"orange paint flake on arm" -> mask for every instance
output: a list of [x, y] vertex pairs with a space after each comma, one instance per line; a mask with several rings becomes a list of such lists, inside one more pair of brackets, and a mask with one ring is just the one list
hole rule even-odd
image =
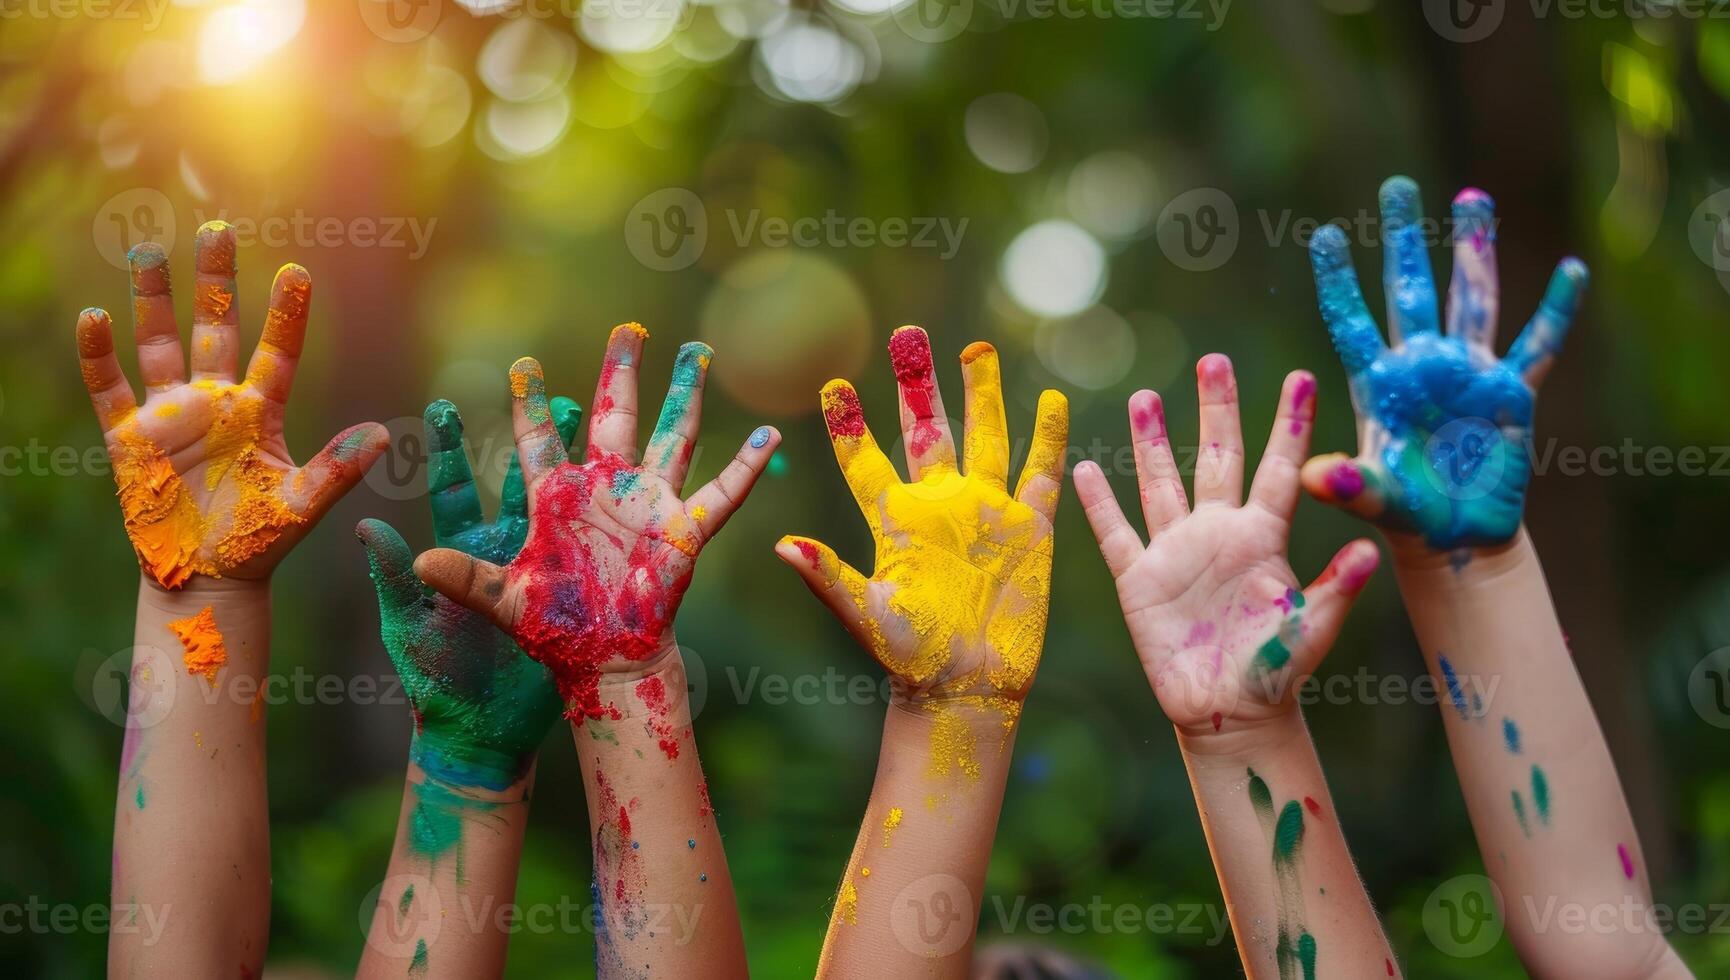
[[212, 607], [207, 606], [195, 616], [171, 622], [167, 624], [184, 648], [184, 662], [189, 675], [202, 675], [213, 689], [222, 666], [226, 664], [227, 654], [223, 638], [216, 624]]

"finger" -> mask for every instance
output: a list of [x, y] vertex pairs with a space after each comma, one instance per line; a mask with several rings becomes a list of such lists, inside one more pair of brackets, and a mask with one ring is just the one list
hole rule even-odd
[[1546, 375], [1561, 349], [1578, 309], [1589, 278], [1586, 266], [1578, 258], [1567, 258], [1560, 263], [1554, 273], [1536, 313], [1513, 343], [1505, 360], [1508, 366], [1521, 375], [1529, 386], [1535, 390]]
[[839, 558], [831, 548], [812, 539], [787, 535], [776, 544], [775, 551], [778, 557], [800, 574], [808, 588], [836, 617], [850, 634], [875, 657], [881, 661], [886, 651], [883, 636], [870, 615], [867, 590], [869, 583], [863, 574]]
[[136, 409], [136, 399], [117, 357], [113, 344], [111, 318], [106, 311], [94, 307], [81, 312], [74, 332], [80, 360], [81, 374], [102, 430], [106, 434], [133, 414]]
[[302, 352], [310, 307], [311, 287], [310, 273], [301, 266], [292, 263], [281, 266], [274, 280], [263, 333], [248, 366], [246, 380], [279, 406], [287, 402]]
[[1335, 506], [1368, 521], [1376, 521], [1386, 509], [1386, 499], [1374, 468], [1343, 453], [1336, 453], [1309, 459], [1300, 470], [1300, 481], [1305, 490], [1318, 501]]
[[1048, 389], [1041, 394], [1036, 415], [1034, 434], [1030, 450], [1014, 494], [1016, 498], [1045, 517], [1048, 522], [1054, 520], [1061, 491], [1063, 470], [1068, 449], [1069, 407], [1066, 397], [1060, 392]]
[[687, 503], [688, 512], [696, 526], [701, 543], [712, 539], [743, 502], [768, 464], [780, 442], [782, 436], [774, 427], [762, 426], [755, 430], [728, 465], [712, 480], [693, 494]]
[[455, 406], [447, 400], [439, 399], [428, 405], [422, 418], [427, 446], [429, 490], [435, 542], [444, 547], [457, 536], [483, 523], [482, 510], [467, 451], [461, 417]]
[[990, 343], [976, 342], [963, 349], [961, 359], [964, 388], [964, 457], [967, 476], [981, 479], [995, 486], [1007, 489], [1009, 462], [1009, 446], [997, 351]]
[[[512, 402], [513, 428], [523, 477], [529, 490], [568, 458], [550, 412], [541, 365], [533, 357], [523, 357], [512, 364], [509, 373]], [[591, 439], [595, 431], [591, 425]]]
[[1365, 303], [1351, 259], [1350, 249], [1344, 232], [1336, 226], [1328, 225], [1318, 230], [1311, 240], [1310, 251], [1320, 310], [1336, 351], [1350, 378], [1357, 379], [1386, 348]]
[[1157, 393], [1144, 389], [1133, 394], [1128, 403], [1139, 493], [1148, 536], [1150, 540], [1163, 530], [1183, 519], [1189, 512], [1188, 502], [1166, 428], [1162, 399]]
[[236, 243], [234, 230], [228, 223], [218, 220], [207, 222], [198, 229], [195, 240], [195, 282], [191, 363], [191, 379], [233, 384], [237, 379], [239, 331], [236, 298]]
[[382, 611], [404, 610], [419, 602], [424, 594], [422, 586], [412, 571], [413, 557], [408, 546], [397, 531], [383, 521], [369, 518], [359, 522], [355, 532], [366, 550], [372, 579]]
[[645, 455], [645, 465], [662, 476], [677, 492], [682, 490], [700, 427], [705, 379], [714, 352], [708, 344], [691, 342], [681, 346], [676, 358], [669, 389]]
[[1374, 542], [1368, 539], [1359, 539], [1348, 544], [1337, 553], [1323, 573], [1305, 590], [1301, 620], [1302, 633], [1293, 657], [1295, 671], [1300, 676], [1314, 673], [1337, 639], [1348, 613], [1379, 565], [1380, 553]]
[[141, 374], [148, 395], [185, 383], [186, 365], [174, 310], [168, 257], [161, 245], [143, 242], [129, 252], [135, 336]]
[[921, 327], [908, 325], [899, 328], [892, 333], [888, 346], [892, 366], [898, 381], [900, 420], [910, 481], [918, 482], [927, 472], [943, 473], [956, 470], [955, 446], [949, 420], [944, 409], [940, 389], [934, 379], [933, 359], [928, 334]]
[[835, 379], [825, 385], [821, 393], [822, 409], [834, 451], [844, 477], [868, 523], [874, 532], [881, 528], [883, 500], [886, 491], [899, 480], [891, 463], [878, 446], [865, 422], [856, 391], [846, 380]]
[[1250, 490], [1250, 501], [1288, 522], [1293, 518], [1299, 497], [1299, 473], [1308, 453], [1315, 416], [1316, 380], [1309, 372], [1300, 370], [1289, 373], [1282, 389], [1280, 407]]
[[1241, 503], [1244, 466], [1244, 451], [1236, 381], [1231, 362], [1224, 354], [1206, 355], [1197, 365], [1199, 404], [1199, 444], [1195, 475], [1195, 506], [1218, 503], [1235, 506]]
[[351, 427], [336, 436], [303, 467], [293, 473], [288, 482], [287, 504], [304, 518], [309, 526], [316, 523], [332, 505], [354, 486], [388, 446], [390, 437], [387, 429], [380, 424], [368, 422]]
[[640, 324], [632, 322], [616, 326], [610, 334], [591, 414], [587, 458], [592, 461], [607, 453], [617, 455], [634, 464], [637, 460], [637, 380], [641, 355], [648, 333]]
[[1485, 351], [1492, 349], [1499, 315], [1499, 280], [1496, 259], [1494, 201], [1480, 189], [1468, 188], [1458, 195], [1453, 203], [1454, 225], [1454, 266], [1448, 302], [1448, 334]]
[[[527, 496], [518, 454], [512, 452], [501, 488], [499, 519], [500, 523], [527, 521]], [[556, 428], [568, 454], [576, 436], [582, 417], [582, 410], [574, 400], [564, 396], [556, 396], [551, 401], [549, 407]]]
[[507, 631], [516, 625], [507, 619], [506, 605], [503, 600], [507, 578], [504, 568], [453, 549], [436, 548], [420, 554], [414, 561], [413, 569], [416, 576], [424, 583], [448, 598], [481, 615], [485, 616]]
[[1383, 183], [1379, 196], [1384, 232], [1384, 286], [1388, 306], [1390, 342], [1397, 346], [1416, 335], [1437, 332], [1437, 293], [1423, 231], [1423, 219], [1419, 188], [1409, 177], [1396, 176]]
[[1074, 475], [1077, 494], [1109, 570], [1114, 578], [1121, 577], [1143, 552], [1144, 545], [1125, 517], [1103, 472], [1096, 462], [1087, 459], [1075, 466]]

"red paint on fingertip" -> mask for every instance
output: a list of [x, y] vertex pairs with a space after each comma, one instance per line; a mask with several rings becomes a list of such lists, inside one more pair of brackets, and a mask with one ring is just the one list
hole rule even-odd
[[935, 415], [932, 354], [927, 333], [916, 327], [903, 327], [893, 333], [888, 344], [892, 367], [899, 383], [902, 399], [915, 420], [915, 426], [910, 434], [908, 447], [914, 457], [922, 457], [938, 439], [940, 434], [933, 420]]
[[1223, 719], [1222, 713], [1217, 711], [1212, 714], [1211, 720], [1214, 730], [1217, 732], [1221, 730]]
[[1294, 435], [1300, 435], [1305, 425], [1313, 416], [1313, 404], [1317, 388], [1315, 378], [1307, 373], [1299, 376], [1295, 383], [1292, 397], [1290, 431]]
[[821, 555], [814, 542], [800, 538], [793, 543], [804, 559], [815, 566], [821, 564]]
[[865, 423], [861, 406], [856, 392], [849, 384], [840, 383], [825, 387], [822, 398], [822, 406], [826, 424], [832, 435], [840, 437], [861, 437], [865, 431]]

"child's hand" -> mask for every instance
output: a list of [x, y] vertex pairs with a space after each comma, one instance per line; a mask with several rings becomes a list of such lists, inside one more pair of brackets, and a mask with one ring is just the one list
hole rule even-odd
[[1167, 717], [1187, 735], [1199, 736], [1261, 723], [1293, 709], [1292, 687], [1316, 668], [1335, 639], [1349, 607], [1380, 561], [1374, 544], [1364, 539], [1347, 545], [1313, 584], [1302, 592], [1285, 554], [1299, 493], [1298, 468], [1308, 448], [1315, 412], [1315, 380], [1306, 372], [1293, 372], [1284, 383], [1280, 409], [1246, 504], [1242, 503], [1244, 454], [1235, 381], [1230, 360], [1216, 353], [1199, 361], [1200, 445], [1195, 477], [1196, 507], [1191, 512], [1166, 429], [1160, 396], [1144, 390], [1131, 397], [1129, 408], [1142, 507], [1151, 540], [1145, 547], [1121, 511], [1103, 472], [1091, 461], [1076, 466], [1077, 491], [1115, 581], [1128, 628], [1146, 674]]
[[899, 384], [902, 427], [911, 481], [904, 484], [867, 429], [855, 389], [844, 380], [831, 381], [821, 392], [825, 418], [842, 471], [876, 539], [875, 573], [868, 579], [816, 540], [788, 537], [776, 549], [859, 642], [892, 674], [896, 697], [911, 703], [965, 702], [1015, 713], [1029, 690], [1041, 655], [1046, 624], [1053, 544], [1051, 523], [1060, 492], [1068, 426], [1067, 402], [1058, 391], [1046, 391], [1041, 396], [1032, 447], [1013, 496], [1008, 492], [1009, 446], [996, 351], [986, 343], [971, 344], [961, 355], [965, 391], [964, 475], [958, 471], [953, 439], [934, 378], [928, 335], [916, 326], [896, 330], [889, 345]]
[[[531, 660], [488, 619], [423, 586], [413, 573], [411, 551], [398, 533], [385, 522], [362, 520], [356, 531], [366, 548], [379, 601], [382, 638], [413, 706], [416, 728], [411, 754], [422, 770], [447, 783], [502, 791], [522, 777], [546, 733], [563, 707], [549, 671]], [[491, 561], [508, 562], [521, 547], [528, 530], [526, 497], [519, 463], [513, 456], [503, 482], [499, 514], [492, 524], [484, 521], [464, 442], [461, 419], [453, 404], [440, 400], [429, 405], [424, 415], [435, 542]], [[580, 418], [580, 409], [570, 399], [555, 398], [550, 405], [561, 438], [568, 446]]]
[[198, 229], [190, 382], [174, 313], [167, 256], [159, 245], [141, 244], [130, 255], [136, 342], [147, 398], [141, 408], [115, 354], [109, 314], [97, 308], [82, 312], [76, 329], [83, 377], [101, 425], [116, 480], [126, 529], [146, 575], [165, 589], [181, 588], [193, 575], [263, 579], [336, 500], [352, 487], [388, 444], [388, 432], [371, 422], [344, 430], [304, 467], [295, 467], [283, 439], [283, 414], [304, 341], [311, 287], [306, 269], [288, 264], [277, 273], [263, 334], [242, 381], [237, 382], [239, 336], [235, 284], [235, 240], [231, 226], [213, 221]]
[[1380, 196], [1385, 242], [1384, 267], [1392, 349], [1383, 344], [1359, 290], [1344, 232], [1330, 225], [1313, 236], [1311, 251], [1321, 310], [1348, 376], [1359, 421], [1359, 455], [1354, 461], [1340, 453], [1311, 460], [1303, 469], [1303, 485], [1312, 494], [1399, 534], [1419, 535], [1429, 548], [1440, 550], [1505, 543], [1519, 530], [1531, 472], [1530, 441], [1535, 391], [1561, 347], [1588, 276], [1584, 265], [1572, 257], [1559, 264], [1537, 312], [1502, 360], [1493, 351], [1499, 304], [1493, 202], [1479, 190], [1465, 190], [1454, 201], [1455, 272], [1448, 299], [1446, 336], [1438, 333], [1438, 299], [1423, 236], [1417, 185], [1398, 176], [1384, 184]]
[[506, 565], [442, 547], [418, 556], [414, 570], [431, 586], [469, 608], [489, 616], [531, 656], [551, 670], [572, 719], [616, 716], [616, 707], [602, 703], [599, 685], [603, 673], [644, 676], [657, 671], [678, 653], [671, 626], [700, 551], [744, 499], [776, 448], [780, 435], [770, 427], [759, 428], [717, 478], [684, 501], [680, 496], [698, 433], [703, 385], [712, 352], [701, 342], [681, 347], [666, 400], [642, 465], [636, 461], [637, 373], [646, 331], [634, 323], [613, 330], [593, 408], [585, 462], [570, 463], [550, 413], [541, 366], [532, 358], [519, 359], [510, 370], [515, 433], [528, 493], [528, 537], [520, 553]]

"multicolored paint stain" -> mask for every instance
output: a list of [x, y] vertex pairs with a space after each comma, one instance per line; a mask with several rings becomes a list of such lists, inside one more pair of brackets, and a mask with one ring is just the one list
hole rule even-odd
[[1288, 801], [1276, 811], [1271, 792], [1266, 782], [1249, 768], [1247, 792], [1253, 808], [1272, 847], [1273, 868], [1277, 886], [1278, 929], [1275, 950], [1276, 963], [1281, 980], [1315, 980], [1317, 945], [1314, 937], [1304, 928], [1303, 894], [1299, 867], [1304, 831], [1304, 806], [1296, 800]]
[[189, 675], [202, 676], [213, 690], [219, 673], [227, 661], [227, 653], [223, 637], [217, 626], [211, 606], [206, 606], [195, 616], [169, 622], [168, 627], [184, 648], [183, 661]]
[[635, 940], [649, 925], [649, 910], [642, 904], [647, 882], [640, 841], [633, 834], [632, 813], [642, 805], [636, 798], [621, 801], [608, 775], [597, 767], [594, 776], [592, 812], [595, 825], [593, 853], [597, 964], [606, 963], [611, 968], [598, 973], [604, 976], [636, 974], [627, 971], [619, 941]]
[[[1532, 322], [1503, 359], [1496, 359], [1484, 339], [1495, 289], [1493, 203], [1482, 192], [1468, 191], [1455, 203], [1463, 247], [1450, 304], [1458, 323], [1447, 335], [1439, 331], [1438, 296], [1429, 261], [1417, 184], [1398, 176], [1383, 184], [1380, 201], [1385, 236], [1384, 263], [1396, 346], [1385, 345], [1360, 291], [1344, 231], [1330, 225], [1312, 238], [1311, 253], [1320, 309], [1350, 380], [1356, 409], [1369, 424], [1360, 452], [1369, 465], [1353, 468], [1380, 506], [1371, 519], [1384, 526], [1422, 536], [1428, 545], [1442, 552], [1511, 540], [1520, 524], [1531, 473], [1529, 452], [1534, 398], [1529, 380], [1559, 349], [1588, 279], [1583, 264], [1569, 259], [1559, 267]], [[1355, 501], [1365, 489], [1329, 480], [1336, 500]]]

